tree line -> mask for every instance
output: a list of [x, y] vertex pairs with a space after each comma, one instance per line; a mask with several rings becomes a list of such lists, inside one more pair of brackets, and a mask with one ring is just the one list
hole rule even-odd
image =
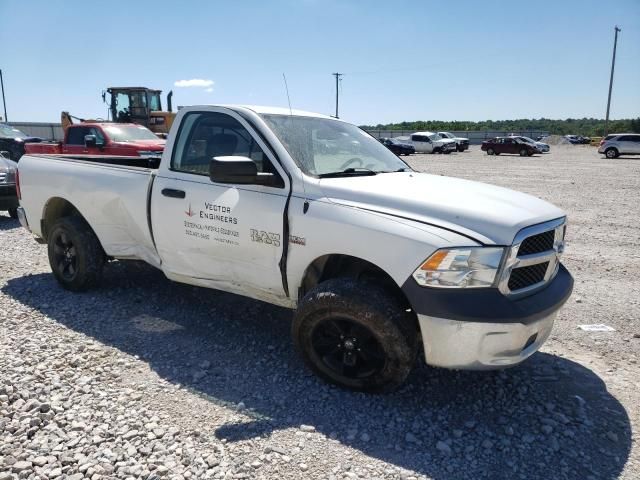
[[[466, 121], [419, 121], [360, 126], [364, 129], [383, 130], [445, 131], [543, 131], [551, 134], [564, 135], [571, 134], [589, 136], [602, 136], [604, 132], [605, 120], [592, 118], [573, 119], [569, 118], [565, 120], [540, 118], [541, 119], [489, 120], [476, 122]], [[609, 120], [609, 133], [622, 133], [631, 132], [640, 133], [640, 117], [633, 119]]]

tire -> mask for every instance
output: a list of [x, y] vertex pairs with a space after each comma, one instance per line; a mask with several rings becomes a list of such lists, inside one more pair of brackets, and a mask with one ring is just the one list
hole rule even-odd
[[78, 292], [85, 291], [97, 286], [101, 280], [102, 272], [106, 257], [98, 239], [86, 222], [81, 217], [64, 217], [55, 222], [48, 235], [48, 253], [51, 269], [56, 279], [62, 287], [68, 290]]
[[451, 152], [450, 150], [446, 150], [441, 153], [446, 154], [447, 154], [447, 155], [451, 153]]
[[395, 389], [403, 383], [414, 366], [417, 355], [419, 334], [415, 319], [380, 287], [346, 278], [324, 281], [309, 292], [300, 303], [292, 325], [293, 341], [308, 367], [320, 377], [326, 381], [347, 389], [376, 393], [387, 392]]
[[461, 145], [457, 145], [456, 148], [457, 151], [459, 152], [463, 152], [464, 150], [462, 146]]
[[534, 155], [534, 152], [529, 152], [526, 154], [530, 157]]
[[432, 150], [432, 154], [437, 154], [442, 153], [441, 149], [438, 147]]
[[16, 208], [12, 208], [8, 210], [9, 216], [13, 219], [17, 219], [18, 217], [17, 209]]
[[494, 149], [492, 148], [488, 148], [487, 150], [487, 154], [490, 155], [494, 155], [496, 153]]
[[526, 148], [525, 150], [524, 148], [520, 150], [519, 154], [523, 157], [528, 156], [528, 152]]
[[605, 152], [605, 156], [610, 159], [614, 159], [618, 157], [619, 155], [619, 153], [617, 149], [615, 148], [608, 148]]

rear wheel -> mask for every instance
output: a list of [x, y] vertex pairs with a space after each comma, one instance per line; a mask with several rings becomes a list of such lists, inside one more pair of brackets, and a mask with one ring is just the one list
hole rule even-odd
[[523, 148], [522, 148], [519, 153], [521, 157], [522, 156], [528, 156], [528, 152], [527, 149]]
[[55, 278], [63, 288], [73, 291], [85, 291], [96, 286], [100, 281], [105, 260], [105, 254], [95, 234], [84, 220], [78, 217], [64, 217], [56, 222], [48, 235], [48, 253], [50, 265]]
[[488, 148], [487, 150], [487, 154], [490, 155], [494, 155], [496, 153], [494, 149], [492, 148]]
[[605, 151], [606, 158], [613, 159], [618, 157], [619, 155], [619, 153], [617, 149], [615, 148], [610, 148]]
[[381, 288], [342, 277], [321, 283], [308, 293], [301, 302], [295, 316], [292, 328], [293, 339], [305, 362], [318, 376], [331, 383], [353, 390], [372, 392], [392, 391], [403, 383], [413, 367], [418, 351], [418, 331], [415, 319], [400, 306]]
[[17, 219], [18, 217], [18, 213], [16, 208], [12, 208], [8, 210], [9, 216], [14, 219]]

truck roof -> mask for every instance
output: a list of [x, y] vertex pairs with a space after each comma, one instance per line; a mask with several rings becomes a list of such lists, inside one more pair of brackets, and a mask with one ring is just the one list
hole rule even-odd
[[109, 126], [128, 126], [143, 127], [145, 126], [133, 123], [123, 123], [111, 122], [103, 121], [105, 122], [95, 121], [89, 121], [85, 122], [74, 123], [68, 127], [77, 127], [98, 126], [102, 127]]
[[[229, 104], [210, 104], [206, 105], [200, 105], [202, 107], [204, 106], [211, 107], [220, 107], [234, 109], [244, 109], [251, 110], [257, 114], [278, 115], [286, 115], [310, 117], [323, 118], [330, 119], [335, 118], [330, 116], [317, 113], [294, 109], [290, 109], [286, 107], [260, 106], [254, 105]], [[188, 109], [197, 108], [199, 105], [184, 106], [183, 108]]]

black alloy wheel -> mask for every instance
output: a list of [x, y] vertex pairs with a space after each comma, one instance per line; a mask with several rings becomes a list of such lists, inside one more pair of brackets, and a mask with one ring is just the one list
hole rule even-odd
[[313, 352], [321, 361], [324, 366], [339, 376], [355, 379], [364, 379], [374, 376], [383, 370], [387, 361], [385, 353], [380, 343], [368, 328], [345, 317], [327, 318], [315, 326], [312, 332], [312, 342]]
[[58, 230], [53, 240], [53, 261], [58, 273], [62, 276], [65, 281], [72, 282], [77, 274], [78, 268], [78, 260], [76, 247], [68, 234], [62, 230]]

